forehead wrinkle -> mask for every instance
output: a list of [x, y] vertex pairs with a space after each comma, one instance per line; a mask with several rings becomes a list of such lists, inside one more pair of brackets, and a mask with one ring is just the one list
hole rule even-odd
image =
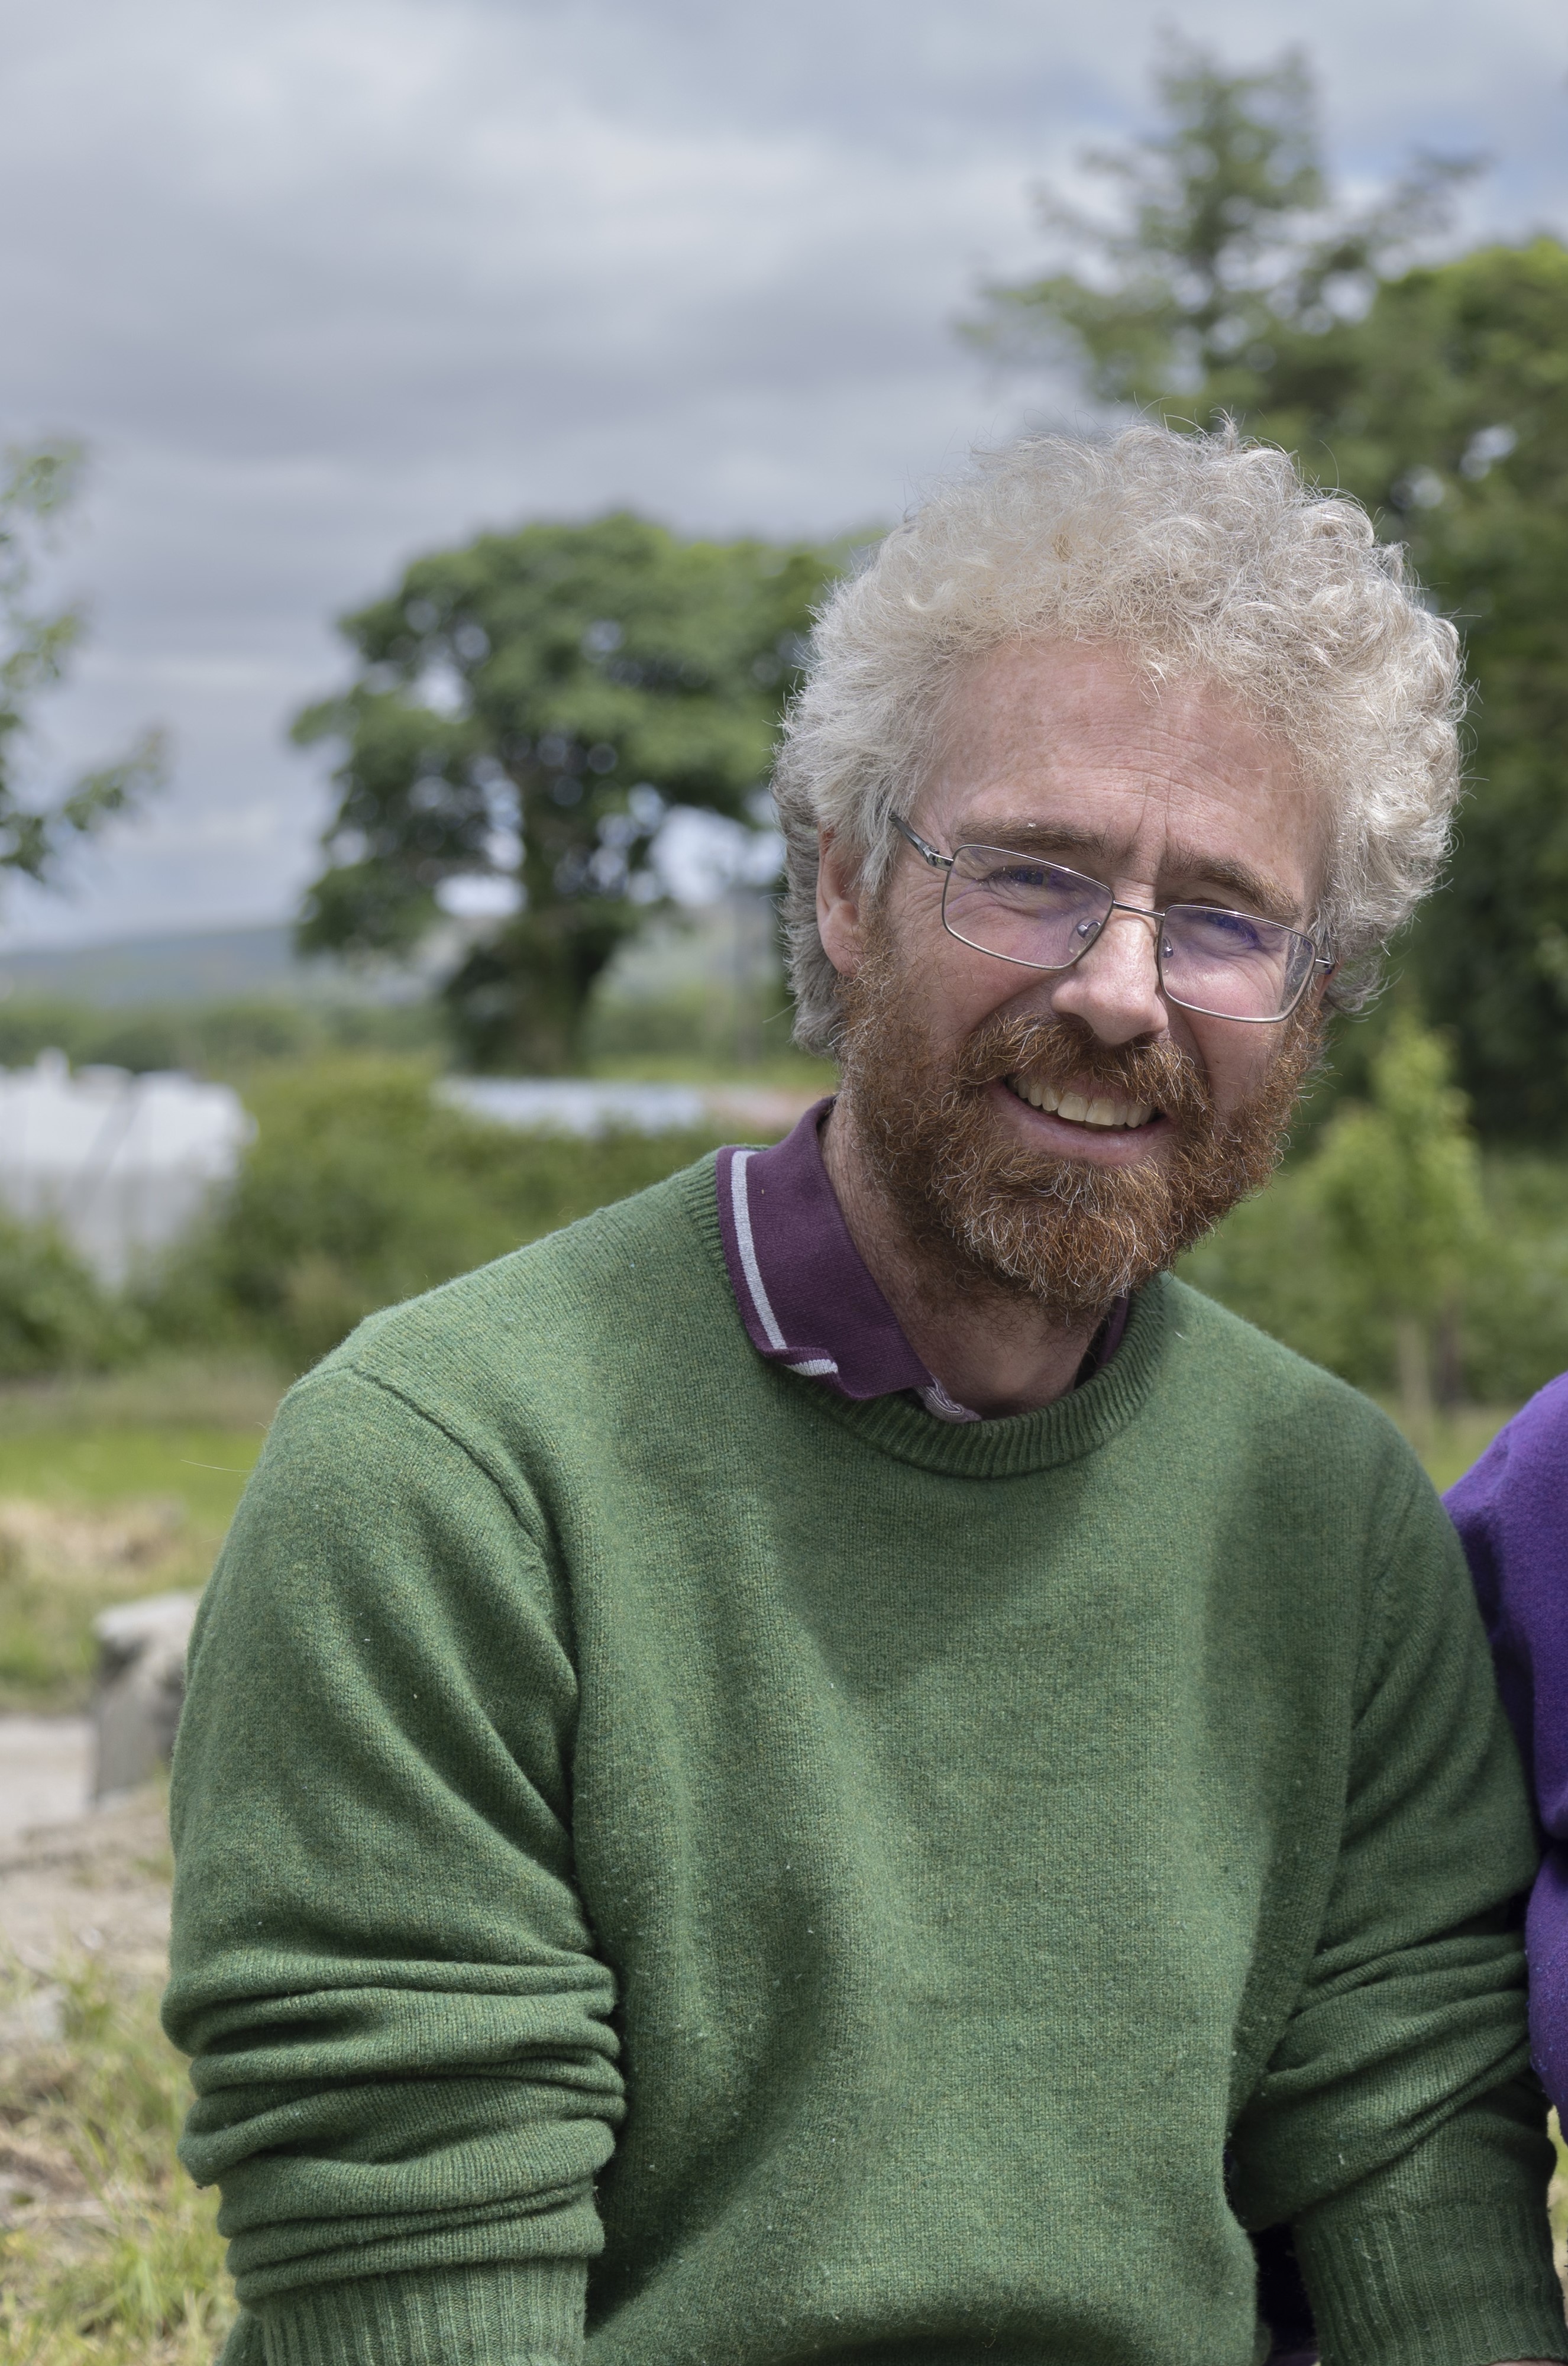
[[[1168, 847], [1162, 871], [1178, 878], [1212, 882], [1238, 896], [1261, 917], [1275, 918], [1289, 926], [1298, 926], [1296, 900], [1275, 880], [1240, 859], [1213, 856], [1178, 842]], [[953, 844], [992, 844], [1009, 851], [1063, 851], [1095, 860], [1109, 868], [1117, 847], [1109, 834], [1070, 822], [1005, 818], [988, 822], [981, 838], [964, 830], [954, 832]]]

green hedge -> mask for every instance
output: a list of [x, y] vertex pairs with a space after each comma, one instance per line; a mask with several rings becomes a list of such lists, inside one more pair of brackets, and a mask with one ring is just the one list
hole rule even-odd
[[140, 1310], [101, 1289], [60, 1237], [49, 1227], [24, 1225], [0, 1217], [0, 1380], [26, 1379], [47, 1373], [103, 1369], [125, 1361], [147, 1342], [148, 1324]]
[[523, 1134], [469, 1119], [431, 1099], [432, 1070], [417, 1061], [344, 1057], [259, 1074], [246, 1096], [259, 1132], [217, 1226], [167, 1268], [145, 1309], [158, 1333], [179, 1340], [247, 1340], [277, 1351], [298, 1368], [314, 1361], [376, 1308], [417, 1293], [661, 1178], [711, 1146], [716, 1135], [616, 1133], [595, 1141], [545, 1133]]
[[[1516, 1405], [1568, 1366], [1568, 1161], [1531, 1155], [1484, 1157], [1481, 1172], [1487, 1224], [1459, 1277], [1450, 1303], [1438, 1313], [1440, 1392], [1481, 1403]], [[1394, 1384], [1395, 1353], [1392, 1320], [1334, 1256], [1310, 1165], [1282, 1172], [1260, 1197], [1243, 1205], [1181, 1265], [1182, 1277], [1309, 1358], [1368, 1390], [1383, 1393]]]
[[[262, 1351], [300, 1369], [328, 1350], [367, 1313], [430, 1287], [660, 1178], [706, 1149], [716, 1136], [616, 1134], [598, 1140], [506, 1132], [432, 1103], [428, 1063], [359, 1054], [260, 1068], [245, 1092], [260, 1128], [234, 1189], [208, 1234], [190, 1242], [130, 1304], [102, 1292], [53, 1235], [0, 1222], [0, 1378], [114, 1366], [152, 1344]], [[1568, 1364], [1568, 1163], [1541, 1154], [1483, 1159], [1480, 1173], [1485, 1217], [1436, 1322], [1438, 1391], [1488, 1403], [1516, 1403]], [[1372, 1391], [1387, 1391], [1395, 1374], [1390, 1307], [1336, 1248], [1314, 1154], [1288, 1169], [1183, 1263], [1187, 1279], [1308, 1356]]]
[[103, 1007], [62, 998], [17, 995], [0, 1001], [0, 1068], [29, 1065], [44, 1049], [58, 1048], [74, 1066], [104, 1064], [139, 1073], [179, 1069], [202, 1076], [245, 1076], [259, 1064], [312, 1059], [338, 1053], [433, 1053], [441, 1047], [440, 1016], [428, 1002], [398, 1005], [254, 997], [207, 1003]]

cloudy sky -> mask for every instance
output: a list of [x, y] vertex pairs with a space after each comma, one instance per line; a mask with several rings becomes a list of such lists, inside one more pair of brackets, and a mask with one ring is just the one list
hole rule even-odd
[[321, 762], [286, 749], [288, 714], [342, 673], [331, 617], [381, 589], [413, 552], [533, 514], [579, 517], [628, 501], [683, 529], [824, 532], [897, 514], [923, 484], [1052, 394], [992, 380], [951, 334], [976, 279], [1036, 259], [1028, 185], [1071, 175], [1077, 149], [1145, 125], [1156, 26], [1172, 21], [1241, 65], [1303, 39], [1319, 69], [1333, 161], [1349, 187], [1370, 187], [1416, 146], [1488, 152], [1494, 167], [1467, 200], [1462, 235], [1568, 229], [1568, 22], [1557, 0], [0, 0], [0, 439], [71, 432], [90, 443], [95, 473], [62, 579], [91, 595], [94, 635], [38, 755], [58, 772], [105, 755], [146, 720], [170, 727], [175, 777], [155, 812], [84, 862], [64, 901], [14, 894], [0, 914], [0, 944], [77, 939], [284, 918], [309, 874], [324, 806]]

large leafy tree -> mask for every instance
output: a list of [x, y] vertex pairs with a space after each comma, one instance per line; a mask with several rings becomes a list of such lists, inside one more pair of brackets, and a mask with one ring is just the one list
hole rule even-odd
[[435, 928], [457, 882], [490, 882], [513, 910], [474, 945], [443, 989], [465, 1052], [479, 1065], [558, 1071], [571, 1065], [592, 983], [659, 892], [649, 847], [667, 808], [681, 804], [746, 820], [766, 779], [782, 704], [798, 670], [813, 608], [841, 556], [806, 546], [689, 541], [628, 513], [581, 524], [536, 524], [417, 560], [388, 597], [343, 623], [360, 666], [351, 688], [297, 718], [295, 738], [340, 743], [339, 803], [324, 841], [330, 862], [309, 894], [299, 934], [305, 951], [408, 952]]
[[1095, 160], [1127, 193], [1121, 216], [1097, 228], [1073, 218], [1091, 266], [991, 290], [971, 333], [1015, 359], [1068, 356], [1098, 400], [1158, 411], [1175, 425], [1211, 425], [1223, 414], [1296, 452], [1308, 474], [1357, 493], [1387, 534], [1404, 541], [1429, 596], [1460, 625], [1479, 695], [1472, 714], [1472, 791], [1449, 884], [1426, 907], [1404, 959], [1431, 1013], [1453, 1031], [1461, 1080], [1488, 1132], [1556, 1132], [1568, 1118], [1568, 251], [1553, 238], [1486, 248], [1438, 264], [1413, 262], [1411, 245], [1437, 230], [1462, 161], [1423, 159], [1381, 202], [1359, 216], [1335, 208], [1320, 160], [1310, 78], [1298, 56], [1254, 74], [1228, 74], [1201, 51], [1170, 54], [1156, 80], [1165, 127], [1122, 156]]
[[79, 604], [52, 608], [37, 601], [37, 574], [42, 550], [79, 489], [84, 456], [76, 445], [59, 444], [7, 448], [0, 458], [0, 870], [48, 883], [69, 848], [133, 805], [163, 777], [164, 749], [161, 734], [150, 729], [123, 756], [56, 789], [36, 787], [23, 751], [39, 697], [62, 682], [86, 621]]

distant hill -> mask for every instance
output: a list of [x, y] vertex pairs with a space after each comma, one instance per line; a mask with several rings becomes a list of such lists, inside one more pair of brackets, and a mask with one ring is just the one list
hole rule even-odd
[[0, 996], [47, 998], [107, 1007], [142, 1004], [207, 1003], [261, 997], [315, 1000], [407, 1001], [424, 993], [424, 980], [404, 970], [364, 975], [330, 961], [300, 962], [294, 954], [288, 923], [141, 937], [74, 946], [22, 948], [0, 953]]
[[[325, 959], [302, 962], [293, 953], [290, 926], [279, 923], [204, 931], [142, 936], [77, 945], [0, 950], [0, 997], [64, 1001], [104, 1008], [274, 998], [403, 1005], [424, 997], [435, 977], [457, 962], [470, 929], [451, 922], [426, 943], [417, 965], [383, 964], [368, 970]], [[777, 975], [777, 957], [771, 900], [759, 893], [738, 891], [707, 907], [657, 918], [621, 952], [604, 986], [609, 1000], [634, 1004], [695, 986], [756, 985]]]

